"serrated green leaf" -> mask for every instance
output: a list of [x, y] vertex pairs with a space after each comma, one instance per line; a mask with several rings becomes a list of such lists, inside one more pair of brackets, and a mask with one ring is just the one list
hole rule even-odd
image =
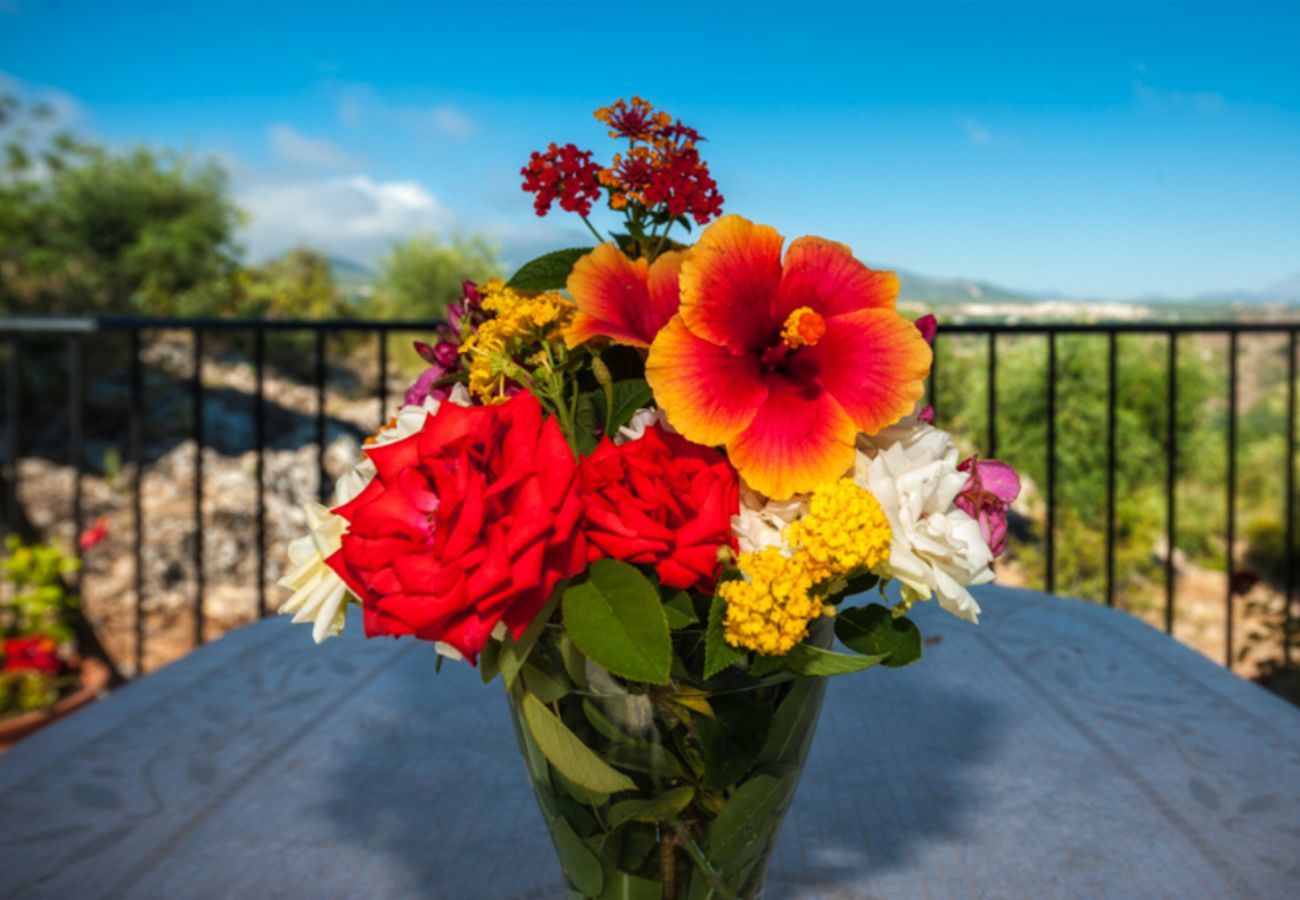
[[607, 818], [607, 824], [610, 829], [616, 828], [628, 821], [655, 822], [671, 819], [687, 807], [695, 796], [695, 789], [690, 784], [668, 790], [651, 799], [645, 800], [634, 799], [622, 801], [611, 806]]
[[671, 629], [678, 629], [686, 627], [699, 621], [690, 595], [685, 591], [679, 590], [664, 600], [664, 609]]
[[614, 769], [589, 748], [534, 696], [524, 691], [520, 700], [524, 720], [534, 741], [551, 765], [568, 779], [589, 790], [607, 794], [636, 789], [635, 783], [624, 774]]
[[745, 656], [744, 651], [733, 647], [725, 642], [724, 631], [726, 604], [720, 595], [715, 597], [710, 608], [706, 639], [706, 650], [703, 676], [708, 680]]
[[560, 816], [556, 818], [553, 824], [552, 831], [563, 868], [570, 882], [587, 897], [597, 897], [604, 888], [604, 873], [599, 859], [583, 842], [564, 817]]
[[786, 667], [792, 671], [805, 676], [832, 676], [852, 673], [869, 668], [881, 662], [886, 657], [882, 655], [865, 656], [844, 654], [816, 647], [809, 643], [795, 645], [786, 656]]
[[616, 560], [604, 559], [594, 563], [589, 570], [587, 580], [570, 586], [563, 594], [562, 607], [566, 631], [580, 651], [589, 659], [614, 674], [631, 680], [663, 685], [669, 682], [672, 652], [668, 623], [658, 592], [652, 583], [633, 566]]
[[914, 623], [904, 617], [895, 618], [889, 609], [878, 603], [841, 611], [835, 618], [835, 634], [844, 645], [857, 652], [870, 656], [884, 655], [881, 665], [889, 667], [903, 667], [919, 659], [922, 654], [922, 640], [919, 630]]
[[500, 643], [498, 662], [507, 691], [512, 689], [519, 672], [553, 614], [559, 599], [559, 594], [555, 593], [516, 641], [508, 633]]
[[526, 291], [543, 291], [563, 289], [577, 261], [590, 252], [593, 247], [564, 249], [552, 252], [536, 258], [524, 264], [507, 282], [507, 286], [514, 289]]

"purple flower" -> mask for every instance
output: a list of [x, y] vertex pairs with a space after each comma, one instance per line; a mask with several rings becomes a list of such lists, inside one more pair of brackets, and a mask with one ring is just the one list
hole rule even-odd
[[967, 481], [955, 500], [958, 507], [977, 520], [983, 537], [992, 553], [997, 556], [1004, 552], [1007, 532], [1007, 509], [1020, 493], [1019, 478], [1010, 466], [998, 460], [980, 460], [976, 456], [959, 463], [958, 470], [969, 473]]
[[434, 387], [434, 383], [446, 373], [442, 366], [434, 365], [423, 372], [406, 392], [404, 400], [405, 404], [417, 406], [422, 404], [431, 394], [435, 399], [442, 400], [446, 398], [448, 391], [446, 387]]

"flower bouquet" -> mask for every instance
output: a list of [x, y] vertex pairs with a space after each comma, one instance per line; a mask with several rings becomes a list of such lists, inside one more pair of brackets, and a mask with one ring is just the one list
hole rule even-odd
[[[913, 323], [896, 312], [897, 277], [862, 264], [845, 245], [812, 236], [785, 243], [775, 229], [726, 214], [694, 130], [635, 97], [595, 113], [623, 148], [606, 167], [572, 144], [534, 153], [522, 172], [539, 216], [557, 206], [582, 218], [596, 245], [552, 253], [524, 265], [510, 280], [467, 285], [431, 344], [416, 347], [430, 363], [393, 419], [366, 442], [363, 460], [337, 483], [334, 506], [308, 509], [309, 535], [291, 544], [286, 612], [313, 625], [317, 641], [341, 630], [349, 603], [358, 604], [367, 635], [412, 636], [504, 683], [526, 765], [573, 895], [582, 897], [749, 898], [761, 896], [768, 856], [809, 750], [827, 676], [911, 663], [921, 656], [921, 637], [905, 613], [927, 598], [973, 623], [979, 609], [967, 586], [989, 581], [1005, 537], [1005, 510], [1019, 489], [1014, 473], [998, 461], [964, 460], [921, 402], [931, 362], [932, 317]], [[600, 201], [623, 221], [603, 236], [588, 217]], [[901, 589], [892, 603], [883, 590], [893, 580]], [[677, 239], [701, 226], [693, 245]]]

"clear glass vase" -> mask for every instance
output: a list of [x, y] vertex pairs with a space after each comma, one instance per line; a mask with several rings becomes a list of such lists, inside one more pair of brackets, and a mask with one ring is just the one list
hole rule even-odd
[[[656, 686], [619, 679], [576, 653], [561, 628], [548, 625], [509, 695], [516, 733], [541, 810], [562, 863], [571, 897], [640, 900], [754, 900], [762, 897], [767, 865], [783, 818], [795, 794], [820, 713], [826, 679], [779, 673], [758, 677], [734, 667], [705, 682], [676, 672], [670, 686]], [[685, 644], [705, 641], [704, 630], [674, 632], [678, 658], [687, 658], [698, 649]], [[831, 642], [830, 628], [818, 629], [811, 640], [824, 646]], [[606, 788], [595, 791], [579, 780]]]

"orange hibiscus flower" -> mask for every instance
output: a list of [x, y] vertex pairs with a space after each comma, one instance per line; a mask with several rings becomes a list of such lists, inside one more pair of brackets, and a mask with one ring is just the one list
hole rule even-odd
[[660, 330], [676, 314], [679, 304], [678, 275], [687, 252], [673, 251], [663, 253], [651, 264], [644, 259], [631, 260], [614, 245], [606, 242], [578, 261], [568, 279], [567, 287], [579, 310], [566, 333], [566, 342], [572, 347], [598, 336], [608, 337], [620, 343], [647, 348]]
[[857, 433], [876, 433], [909, 413], [922, 395], [932, 356], [917, 327], [894, 310], [899, 283], [894, 273], [870, 270], [844, 245], [811, 236], [792, 241], [782, 260], [783, 237], [773, 229], [730, 214], [707, 228], [680, 269], [681, 309], [655, 337], [647, 358], [646, 377], [671, 424], [692, 442], [724, 445], [732, 463], [752, 487], [774, 498], [785, 498], [841, 476], [852, 466]]

